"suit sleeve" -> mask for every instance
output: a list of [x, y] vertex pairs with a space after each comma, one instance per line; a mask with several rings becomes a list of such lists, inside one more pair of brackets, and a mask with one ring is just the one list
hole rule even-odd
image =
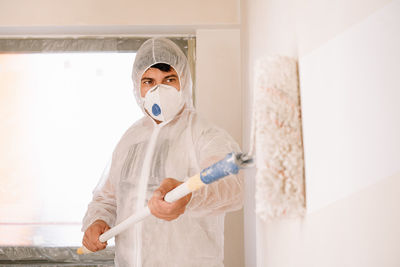
[[[192, 193], [192, 197], [187, 207], [187, 211], [191, 213], [192, 216], [200, 216], [215, 215], [240, 209], [243, 205], [244, 183], [242, 174], [240, 172], [236, 175], [231, 175], [223, 178], [202, 188], [199, 190]], [[200, 168], [203, 169], [224, 158], [228, 153], [235, 152], [240, 152], [240, 148], [230, 135], [223, 130], [216, 127], [211, 127], [201, 133], [197, 140], [194, 140], [197, 158]]]
[[83, 233], [91, 224], [97, 220], [102, 220], [106, 222], [110, 227], [114, 226], [115, 222], [116, 214], [116, 206], [115, 183], [113, 178], [110, 174], [110, 168], [111, 167], [107, 166], [104, 172], [100, 181], [94, 190], [93, 193], [92, 201], [89, 203], [87, 211], [83, 219], [82, 228]]

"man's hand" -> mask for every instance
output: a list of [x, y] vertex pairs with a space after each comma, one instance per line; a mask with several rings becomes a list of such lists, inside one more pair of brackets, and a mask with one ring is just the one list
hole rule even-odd
[[99, 241], [99, 236], [111, 228], [102, 220], [97, 220], [88, 227], [84, 234], [83, 240], [82, 243], [86, 248], [93, 252], [100, 250], [105, 249], [107, 245], [107, 241], [103, 243]]
[[176, 201], [172, 203], [169, 203], [164, 200], [165, 195], [170, 191], [181, 184], [181, 182], [172, 178], [165, 178], [162, 182], [159, 188], [154, 191], [152, 198], [148, 201], [148, 206], [152, 214], [157, 217], [169, 221], [174, 220], [184, 213], [186, 206], [191, 198], [191, 194], [189, 194]]

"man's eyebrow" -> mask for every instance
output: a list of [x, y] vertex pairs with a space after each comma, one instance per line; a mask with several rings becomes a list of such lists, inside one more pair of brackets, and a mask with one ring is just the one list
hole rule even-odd
[[141, 80], [142, 81], [146, 79], [149, 80], [153, 80], [153, 78], [147, 77], [142, 77]]
[[170, 74], [172, 75], [169, 75], [165, 77], [164, 78], [164, 79], [173, 78], [177, 78], [179, 77], [175, 74]]

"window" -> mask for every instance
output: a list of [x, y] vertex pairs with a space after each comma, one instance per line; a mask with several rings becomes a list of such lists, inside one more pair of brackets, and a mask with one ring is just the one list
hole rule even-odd
[[[145, 39], [136, 38], [118, 39], [38, 39], [0, 40], [0, 111], [0, 246], [80, 246], [82, 237], [81, 222], [91, 197], [91, 193], [111, 156], [112, 152], [120, 137], [131, 124], [143, 115], [135, 100], [131, 78], [131, 72], [136, 50]], [[187, 38], [178, 38], [174, 41], [180, 44], [186, 54], [190, 51]]]

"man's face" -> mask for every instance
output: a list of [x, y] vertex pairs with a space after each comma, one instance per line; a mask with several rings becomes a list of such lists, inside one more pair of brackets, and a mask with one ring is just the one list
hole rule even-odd
[[166, 72], [164, 72], [156, 68], [150, 68], [142, 75], [141, 82], [141, 87], [140, 89], [141, 97], [144, 97], [149, 90], [155, 86], [159, 84], [163, 84], [168, 85], [175, 87], [178, 91], [180, 91], [180, 87], [179, 78], [177, 72], [171, 67], [170, 71]]

